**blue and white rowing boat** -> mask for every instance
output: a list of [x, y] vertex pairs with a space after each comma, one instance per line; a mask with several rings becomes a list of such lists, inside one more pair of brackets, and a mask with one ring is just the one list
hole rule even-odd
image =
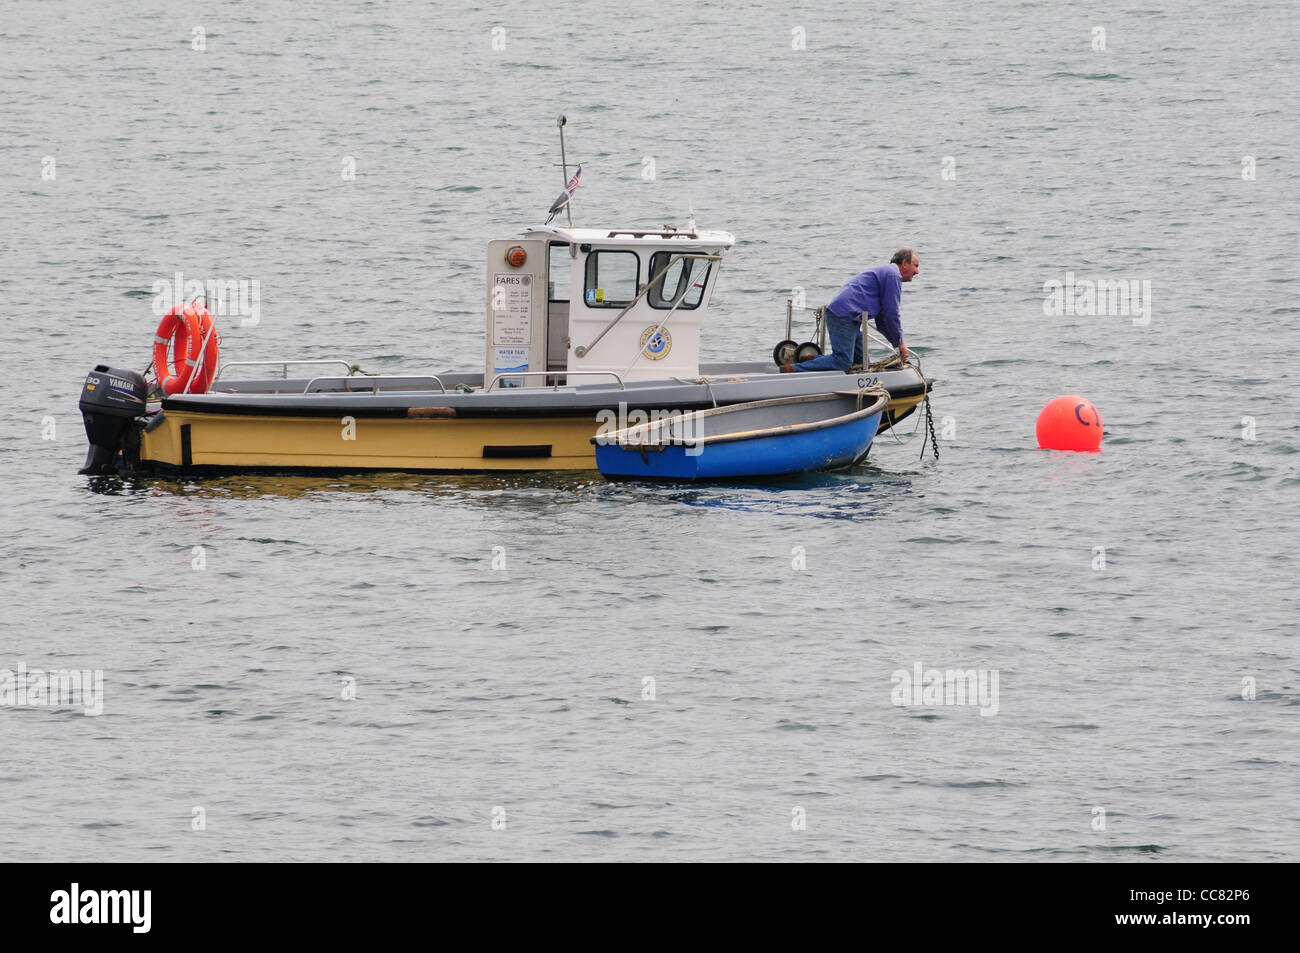
[[880, 387], [755, 401], [682, 414], [669, 415], [592, 437], [599, 472], [610, 478], [694, 481], [776, 476], [849, 467], [866, 456], [889, 401], [889, 394]]

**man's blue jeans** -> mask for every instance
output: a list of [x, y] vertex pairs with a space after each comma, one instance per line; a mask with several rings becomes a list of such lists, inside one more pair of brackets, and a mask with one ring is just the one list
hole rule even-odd
[[832, 352], [809, 361], [793, 365], [793, 370], [799, 372], [831, 370], [847, 372], [852, 365], [862, 363], [863, 353], [862, 319], [842, 318], [827, 309], [825, 317]]

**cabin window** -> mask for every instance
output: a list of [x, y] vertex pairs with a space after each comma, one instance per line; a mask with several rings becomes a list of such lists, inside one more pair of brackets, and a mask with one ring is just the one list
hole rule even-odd
[[684, 294], [679, 308], [685, 310], [698, 308], [709, 276], [710, 263], [704, 259], [676, 258], [680, 252], [658, 252], [651, 257], [650, 275], [652, 279], [664, 269], [668, 269], [662, 279], [654, 281], [648, 293], [648, 299], [651, 306], [658, 309], [670, 309], [680, 293]]
[[633, 302], [638, 292], [639, 258], [633, 251], [593, 251], [587, 256], [585, 282], [585, 302], [588, 307], [609, 307], [624, 308]]
[[569, 245], [560, 243], [549, 243], [549, 269], [548, 300], [556, 302], [568, 302], [570, 298], [570, 279], [572, 262], [568, 253]]

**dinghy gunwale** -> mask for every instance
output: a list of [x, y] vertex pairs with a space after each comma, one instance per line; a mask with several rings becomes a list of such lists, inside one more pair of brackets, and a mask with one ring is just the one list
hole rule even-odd
[[846, 414], [798, 423], [691, 438], [680, 436], [656, 439], [629, 438], [635, 431], [643, 431], [647, 438], [652, 430], [661, 430], [665, 424], [673, 422], [671, 418], [637, 424], [608, 434], [592, 436], [591, 443], [597, 446], [615, 444], [626, 450], [644, 449], [648, 451], [670, 446], [703, 446], [809, 433], [855, 422], [869, 416], [883, 414], [891, 399], [890, 392], [882, 388], [861, 391], [845, 390], [765, 399], [727, 405], [682, 415], [676, 421], [701, 420], [707, 417], [794, 404], [867, 396], [876, 398], [871, 405]]

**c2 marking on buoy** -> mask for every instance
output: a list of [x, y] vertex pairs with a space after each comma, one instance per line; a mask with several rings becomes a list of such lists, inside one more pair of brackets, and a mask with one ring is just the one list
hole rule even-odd
[[[1039, 446], [1044, 449], [1091, 452], [1099, 450], [1104, 431], [1101, 413], [1093, 402], [1077, 394], [1068, 394], [1056, 397], [1049, 401], [1039, 414], [1035, 426], [1035, 432]], [[1089, 412], [1085, 417], [1084, 408]]]

